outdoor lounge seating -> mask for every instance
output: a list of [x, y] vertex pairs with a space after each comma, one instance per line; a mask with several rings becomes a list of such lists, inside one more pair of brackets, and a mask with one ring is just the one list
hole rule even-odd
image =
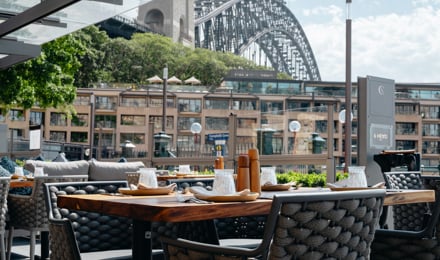
[[[88, 175], [70, 175], [66, 176], [35, 176], [34, 184], [32, 188], [32, 193], [29, 195], [9, 194], [8, 199], [9, 228], [8, 243], [8, 259], [10, 259], [12, 245], [14, 233], [14, 229], [22, 229], [30, 231], [30, 251], [29, 255], [31, 260], [33, 260], [35, 256], [35, 251], [36, 237], [38, 232], [48, 232], [48, 218], [43, 190], [43, 183], [56, 182], [85, 181], [88, 179]], [[46, 254], [49, 252], [42, 252], [42, 254]]]
[[177, 239], [164, 236], [161, 238], [166, 259], [215, 259], [246, 259], [259, 256], [263, 259], [320, 259], [324, 258], [343, 259], [369, 259], [370, 247], [381, 212], [385, 194], [385, 189], [325, 193], [287, 194], [274, 197], [271, 210], [265, 228], [262, 243], [257, 247], [251, 249], [247, 248], [225, 247], [195, 242], [183, 239]]
[[[422, 229], [416, 230], [377, 229], [375, 238], [372, 244], [371, 259], [377, 260], [381, 260], [432, 259], [440, 259], [440, 224], [439, 220], [440, 216], [440, 200], [438, 199], [440, 195], [440, 176], [421, 176], [424, 189], [434, 189], [436, 193], [436, 201], [433, 203], [428, 203], [429, 208], [428, 211], [423, 211], [424, 215]], [[414, 214], [414, 212], [405, 213], [410, 218], [410, 214]], [[417, 220], [419, 214], [414, 215]]]
[[[102, 258], [103, 254], [108, 254], [110, 250], [113, 255], [131, 257], [132, 235], [132, 220], [127, 218], [106, 215], [93, 212], [75, 211], [63, 208], [59, 208], [57, 204], [57, 199], [58, 195], [116, 193], [119, 187], [128, 187], [127, 181], [86, 181], [88, 182], [64, 183], [51, 183], [45, 185], [45, 194], [49, 218], [53, 220], [51, 225], [68, 225], [58, 220], [68, 219], [73, 227], [76, 238], [76, 243], [69, 244], [74, 248], [68, 250], [78, 251], [82, 259], [98, 259]], [[159, 235], [165, 234], [168, 235], [177, 234], [177, 227], [172, 223], [153, 222], [152, 225], [153, 230], [152, 239], [154, 251], [153, 252], [155, 259], [162, 259], [162, 253]], [[50, 235], [51, 254], [54, 254], [55, 260], [58, 254], [64, 254], [58, 251], [67, 245], [60, 245], [59, 241], [55, 241], [58, 237]], [[52, 227], [52, 228], [65, 231], [69, 229], [67, 226], [61, 227]], [[61, 234], [64, 236], [69, 236], [69, 234]]]

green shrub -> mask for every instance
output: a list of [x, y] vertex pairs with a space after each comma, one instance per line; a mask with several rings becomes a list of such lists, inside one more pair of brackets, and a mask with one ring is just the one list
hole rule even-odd
[[[322, 187], [326, 186], [327, 179], [326, 181], [327, 177], [325, 173], [315, 173], [307, 174], [295, 172], [286, 172], [288, 173], [277, 174], [277, 180], [280, 184], [292, 182], [296, 182], [296, 184], [305, 187]], [[347, 178], [348, 174], [347, 173], [337, 172], [336, 175], [336, 181]]]

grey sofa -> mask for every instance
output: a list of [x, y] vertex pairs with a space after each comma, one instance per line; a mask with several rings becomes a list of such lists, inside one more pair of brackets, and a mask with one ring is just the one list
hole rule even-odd
[[49, 176], [70, 175], [88, 175], [90, 181], [102, 181], [125, 180], [128, 172], [135, 172], [140, 168], [146, 167], [142, 161], [126, 162], [122, 163], [116, 162], [108, 162], [93, 160], [88, 161], [84, 160], [63, 162], [59, 162], [32, 160], [27, 160], [25, 163], [24, 169], [34, 173], [35, 167], [43, 167], [43, 172]]

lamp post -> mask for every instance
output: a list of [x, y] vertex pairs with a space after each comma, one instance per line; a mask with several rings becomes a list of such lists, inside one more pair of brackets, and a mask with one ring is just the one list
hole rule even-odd
[[[345, 141], [347, 140], [347, 136], [349, 136], [350, 142], [350, 147], [349, 152], [347, 152], [347, 145], [345, 145], [345, 156], [344, 162], [345, 160], [344, 168], [344, 172], [348, 172], [348, 167], [347, 158], [351, 158], [349, 157], [347, 157], [347, 153], [349, 153], [351, 152], [351, 132], [347, 132], [347, 126], [350, 125], [351, 127], [351, 122], [353, 118], [353, 115], [350, 111], [350, 115], [347, 111], [348, 110], [341, 110], [339, 114], [338, 119], [341, 124], [345, 125]], [[349, 122], [350, 123], [345, 123], [348, 122]], [[348, 121], [347, 120], [348, 117]]]
[[95, 105], [95, 97], [93, 92], [90, 96], [90, 118], [89, 143], [89, 151], [85, 150], [85, 154], [90, 160], [93, 156], [93, 152], [94, 136], [94, 129]]
[[300, 122], [299, 122], [295, 120], [290, 122], [288, 128], [289, 126], [289, 131], [293, 133], [292, 151], [293, 154], [297, 153], [296, 152], [296, 135], [299, 130], [300, 130], [301, 126]]
[[345, 108], [346, 110], [345, 117], [345, 163], [344, 172], [348, 172], [348, 167], [351, 163], [351, 142], [352, 144], [351, 135], [352, 129], [350, 116], [352, 115], [351, 110], [351, 50], [351, 35], [352, 21], [350, 16], [351, 8], [351, 0], [346, 0], [347, 13], [346, 24], [346, 79], [345, 102]]
[[166, 108], [167, 94], [166, 96], [167, 88], [168, 70], [167, 64], [163, 70], [163, 101], [162, 114], [162, 132], [165, 133], [166, 125]]

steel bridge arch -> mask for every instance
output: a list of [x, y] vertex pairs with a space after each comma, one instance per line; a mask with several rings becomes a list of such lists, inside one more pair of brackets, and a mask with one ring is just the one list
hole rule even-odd
[[321, 81], [321, 79], [316, 60], [307, 38], [301, 26], [291, 11], [279, 0], [231, 0], [226, 2], [221, 0], [208, 1], [204, 0], [195, 0], [195, 46], [218, 51], [230, 52], [241, 55], [255, 43], [259, 46], [260, 56], [262, 51], [275, 70], [289, 74], [293, 79]]

